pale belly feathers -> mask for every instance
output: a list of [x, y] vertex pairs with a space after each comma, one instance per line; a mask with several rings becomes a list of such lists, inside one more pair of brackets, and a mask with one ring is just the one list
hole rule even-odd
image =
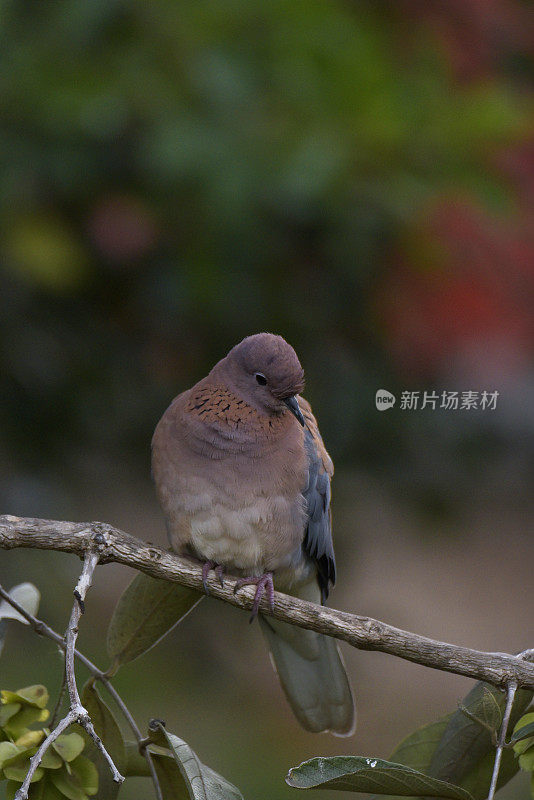
[[[199, 559], [212, 561], [223, 566], [228, 573], [256, 575], [269, 571], [277, 572], [281, 583], [286, 583], [284, 573], [287, 569], [291, 576], [291, 583], [307, 579], [310, 573], [310, 565], [302, 550], [305, 525], [304, 498], [300, 497], [298, 503], [280, 495], [249, 497], [248, 504], [243, 504], [243, 497], [239, 508], [232, 508], [229, 497], [217, 502], [212, 500], [213, 494], [208, 491], [192, 492], [189, 486], [189, 491], [175, 492], [171, 502], [173, 506], [168, 518], [171, 543], [179, 550], [189, 551]], [[179, 541], [174, 541], [173, 532], [180, 530]]]

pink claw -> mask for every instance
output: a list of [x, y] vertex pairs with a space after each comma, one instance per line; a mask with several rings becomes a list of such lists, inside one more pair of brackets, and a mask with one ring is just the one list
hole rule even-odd
[[273, 572], [267, 572], [261, 576], [253, 576], [237, 579], [234, 589], [234, 595], [240, 589], [245, 586], [252, 585], [256, 586], [255, 598], [253, 603], [251, 616], [249, 621], [251, 624], [258, 614], [260, 602], [265, 594], [267, 594], [270, 610], [274, 612], [274, 595]]
[[224, 569], [222, 565], [217, 564], [211, 560], [207, 560], [207, 561], [203, 563], [202, 572], [202, 581], [206, 595], [210, 595], [208, 583], [208, 578], [210, 570], [214, 569], [215, 574], [218, 579], [221, 586], [224, 586], [223, 576], [224, 572]]

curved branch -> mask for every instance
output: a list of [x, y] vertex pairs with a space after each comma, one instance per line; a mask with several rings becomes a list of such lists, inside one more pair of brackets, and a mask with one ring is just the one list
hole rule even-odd
[[[534, 690], [534, 665], [521, 656], [483, 652], [438, 641], [399, 629], [371, 618], [321, 606], [276, 592], [273, 616], [279, 620], [322, 633], [346, 642], [358, 649], [381, 651], [429, 667], [485, 681], [503, 689], [513, 682], [520, 687]], [[10, 549], [22, 547], [73, 553], [83, 558], [94, 543], [94, 537], [99, 534], [99, 563], [120, 563], [153, 576], [203, 591], [201, 566], [195, 561], [182, 558], [145, 543], [110, 525], [98, 522], [82, 523], [6, 516], [0, 516], [0, 549]], [[217, 580], [210, 582], [210, 592], [212, 596], [238, 607], [250, 610], [254, 599], [254, 589], [245, 587], [234, 595], [234, 580], [226, 578], [222, 587]], [[265, 597], [259, 606], [263, 614], [272, 615]]]

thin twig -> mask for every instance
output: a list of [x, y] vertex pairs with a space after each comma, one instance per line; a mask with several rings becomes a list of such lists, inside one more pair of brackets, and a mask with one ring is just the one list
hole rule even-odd
[[27, 800], [28, 794], [31, 781], [45, 753], [57, 738], [72, 724], [76, 722], [78, 718], [76, 712], [70, 710], [67, 714], [50, 733], [44, 740], [36, 752], [30, 759], [30, 765], [27, 773], [21, 786], [14, 796], [14, 800]]
[[[144, 743], [144, 738], [131, 713], [119, 694], [104, 673], [82, 653], [75, 648], [74, 653], [76, 657], [91, 673], [95, 679], [101, 682], [113, 699], [129, 725], [140, 747]], [[46, 637], [53, 641], [64, 651], [66, 647], [64, 638], [45, 623], [28, 612], [15, 600], [8, 593], [0, 584], [0, 596], [4, 599], [25, 618], [38, 635]], [[151, 775], [157, 800], [163, 800], [161, 789], [152, 757], [147, 749], [143, 747], [143, 753], [148, 765]]]
[[487, 800], [494, 800], [494, 796], [497, 788], [497, 783], [499, 775], [503, 750], [506, 743], [506, 736], [512, 710], [514, 698], [518, 687], [516, 682], [510, 681], [507, 687], [506, 705], [498, 737], [495, 759], [490, 788]]
[[[92, 739], [107, 761], [115, 782], [121, 784], [124, 780], [95, 730], [88, 713], [81, 703], [76, 681], [74, 664], [75, 650], [75, 645], [78, 633], [78, 624], [84, 609], [84, 602], [87, 591], [91, 583], [93, 574], [99, 559], [97, 552], [92, 548], [88, 548], [84, 556], [83, 569], [74, 592], [75, 599], [63, 643], [65, 655], [65, 673], [70, 702], [70, 709], [66, 715], [46, 738], [36, 753], [30, 760], [29, 770], [21, 786], [15, 795], [15, 800], [27, 800], [30, 783], [46, 751], [62, 732], [75, 722], [81, 725]], [[11, 601], [8, 595], [6, 600]]]
[[78, 634], [78, 626], [80, 618], [84, 611], [85, 596], [91, 584], [94, 571], [98, 563], [99, 557], [95, 551], [86, 551], [83, 569], [74, 592], [75, 601], [72, 608], [71, 615], [65, 638], [65, 669], [71, 709], [77, 716], [78, 721], [94, 742], [107, 762], [113, 777], [114, 782], [120, 784], [124, 782], [124, 778], [117, 768], [99, 736], [96, 733], [88, 712], [83, 706], [81, 702], [76, 682], [74, 661], [75, 657], [75, 646]]
[[163, 800], [163, 796], [153, 760], [150, 753], [146, 747], [141, 748], [144, 738], [133, 717], [124, 703], [122, 699], [107, 677], [101, 673], [97, 678], [99, 679], [113, 698], [123, 715], [126, 719], [136, 738], [140, 750], [146, 759], [151, 775], [157, 800]]
[[[399, 629], [378, 620], [317, 605], [275, 591], [275, 609], [271, 611], [266, 597], [259, 606], [262, 613], [288, 623], [342, 640], [359, 649], [381, 651], [429, 667], [487, 682], [504, 689], [511, 680], [516, 681], [519, 687], [534, 690], [534, 664], [523, 658], [503, 653], [489, 653], [438, 641]], [[83, 557], [97, 534], [103, 539], [100, 555], [100, 563], [117, 562], [158, 578], [176, 582], [203, 592], [202, 571], [198, 564], [147, 544], [105, 523], [80, 523], [5, 516], [0, 516], [0, 548], [8, 549], [22, 547], [75, 553]], [[251, 610], [254, 600], [254, 590], [246, 587], [236, 595], [233, 591], [235, 582], [227, 578], [222, 587], [216, 579], [209, 585], [212, 596], [238, 607]]]
[[63, 700], [67, 686], [65, 665], [64, 664], [62, 681], [50, 723], [51, 728], [55, 727], [58, 715], [62, 705]]

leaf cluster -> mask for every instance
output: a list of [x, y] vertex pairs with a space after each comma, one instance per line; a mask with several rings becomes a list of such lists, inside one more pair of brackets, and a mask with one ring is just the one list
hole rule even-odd
[[[46, 687], [38, 684], [21, 688], [14, 691], [2, 690], [0, 709], [0, 779], [7, 779], [6, 800], [12, 800], [28, 772], [30, 761], [50, 731], [45, 727], [31, 727], [48, 720], [49, 712], [46, 706], [50, 697]], [[83, 755], [85, 744], [84, 738], [76, 731], [59, 736], [46, 751], [32, 778], [29, 795], [30, 800], [88, 800], [98, 792], [98, 776], [96, 768], [90, 759]]]
[[[414, 732], [397, 747], [388, 760], [356, 756], [311, 759], [290, 771], [286, 783], [296, 788], [323, 788], [376, 794], [391, 800], [396, 797], [421, 798], [451, 798], [455, 800], [486, 800], [494, 764], [496, 740], [502, 723], [505, 703], [504, 693], [492, 686], [479, 681], [454, 712]], [[108, 630], [108, 652], [113, 661], [112, 672], [146, 652], [165, 636], [203, 598], [198, 592], [138, 573], [119, 599]], [[188, 745], [156, 721], [149, 730], [150, 746], [164, 797], [213, 799], [240, 797], [238, 791], [200, 762]], [[520, 690], [515, 695], [510, 724], [517, 724], [511, 740], [516, 754], [508, 747], [503, 753], [498, 783], [499, 788], [509, 781], [519, 768], [534, 771], [534, 714], [528, 714], [517, 722], [531, 701], [534, 693]], [[213, 792], [214, 776], [222, 790]]]
[[[91, 677], [82, 689], [80, 698], [91, 719], [94, 729], [121, 774], [125, 776], [148, 776], [150, 772], [144, 752], [149, 752], [153, 761], [164, 800], [243, 800], [238, 789], [202, 762], [186, 742], [166, 730], [163, 721], [152, 720], [141, 750], [137, 742], [127, 740], [111, 708], [103, 701]], [[178, 623], [203, 597], [199, 592], [138, 573], [119, 600], [108, 629], [107, 646], [112, 662], [107, 674], [111, 676], [123, 665], [132, 661], [150, 649]], [[107, 762], [91, 737], [78, 725], [75, 731], [61, 736], [48, 749], [34, 775], [28, 800], [89, 800], [115, 800], [121, 787], [114, 782]], [[22, 688], [15, 692], [3, 691], [0, 709], [0, 776], [8, 779], [6, 800], [11, 800], [28, 772], [29, 761], [48, 733], [48, 729], [30, 730], [28, 726], [48, 719], [48, 691], [41, 685]], [[12, 589], [10, 593], [30, 613], [36, 614], [39, 600], [37, 589], [28, 583]], [[0, 608], [0, 619], [28, 622], [5, 602]]]
[[[194, 590], [138, 573], [123, 593], [116, 607], [108, 629], [107, 648], [113, 663], [108, 674], [114, 674], [121, 666], [134, 660], [154, 646], [199, 603], [203, 595]], [[146, 746], [152, 758], [164, 800], [239, 800], [242, 796], [238, 789], [217, 773], [201, 762], [189, 745], [177, 736], [167, 731], [162, 720], [152, 720], [149, 727]], [[147, 762], [141, 757], [135, 743], [123, 741], [119, 745], [120, 730], [95, 689], [88, 685], [84, 691], [83, 699], [97, 731], [121, 772], [126, 775], [148, 775]], [[112, 784], [107, 768], [102, 764], [101, 780]], [[108, 797], [113, 798], [118, 790], [110, 784]]]
[[[412, 800], [419, 798], [450, 798], [454, 800], [484, 800], [488, 795], [494, 763], [496, 738], [503, 719], [505, 700], [503, 693], [494, 687], [479, 681], [470, 691], [456, 711], [417, 730], [400, 743], [388, 760], [358, 756], [313, 758], [290, 770], [285, 782], [296, 788], [334, 789], [359, 793], [373, 793], [385, 800], [402, 797]], [[533, 771], [534, 765], [534, 714], [527, 714], [517, 723], [512, 739], [516, 756], [520, 752], [519, 762], [510, 748], [504, 749], [497, 788], [508, 782], [520, 768]], [[533, 692], [518, 690], [512, 708], [511, 725], [516, 722], [532, 700]], [[522, 753], [529, 757], [521, 764]]]
[[[505, 704], [504, 693], [494, 687], [479, 681], [454, 712], [415, 731], [399, 744], [388, 760], [361, 756], [315, 757], [290, 770], [286, 780], [291, 787], [303, 789], [330, 789], [373, 794], [387, 800], [403, 797], [413, 800], [445, 798], [452, 800], [486, 800], [493, 771], [497, 738], [502, 726]], [[81, 699], [106, 750], [123, 776], [149, 776], [150, 770], [146, 755], [150, 755], [164, 800], [243, 800], [240, 790], [203, 763], [185, 741], [167, 731], [163, 720], [151, 720], [145, 740], [127, 741], [116, 718], [95, 687], [95, 678], [90, 678], [82, 690]], [[107, 647], [111, 662], [108, 678], [154, 646], [203, 598], [200, 592], [138, 573], [120, 597], [108, 629]], [[82, 729], [59, 737], [46, 753], [34, 775], [29, 800], [90, 800], [115, 800], [121, 788], [113, 779], [108, 765], [92, 738]], [[48, 692], [44, 686], [38, 685], [1, 693], [0, 718], [0, 776], [8, 780], [6, 800], [11, 800], [28, 771], [29, 761], [48, 732], [47, 728], [33, 729], [29, 726], [48, 720]], [[514, 731], [503, 752], [497, 787], [503, 786], [521, 769], [531, 773], [534, 798], [534, 710], [528, 710], [534, 692], [519, 689], [515, 694], [509, 721]], [[25, 605], [39, 603], [30, 584], [16, 587]], [[4, 616], [26, 622], [23, 616]]]
[[[201, 762], [189, 745], [178, 737], [166, 731], [164, 723], [160, 720], [151, 720], [143, 746], [139, 748], [138, 743], [126, 740], [112, 711], [102, 698], [90, 679], [82, 691], [82, 702], [90, 714], [95, 730], [121, 773], [127, 777], [150, 775], [144, 754], [146, 749], [152, 758], [164, 800], [244, 800], [238, 789]], [[83, 730], [81, 735], [86, 739], [87, 754], [96, 765], [99, 777], [98, 795], [94, 800], [114, 800], [119, 794], [120, 786], [114, 782], [106, 762], [92, 741]]]

